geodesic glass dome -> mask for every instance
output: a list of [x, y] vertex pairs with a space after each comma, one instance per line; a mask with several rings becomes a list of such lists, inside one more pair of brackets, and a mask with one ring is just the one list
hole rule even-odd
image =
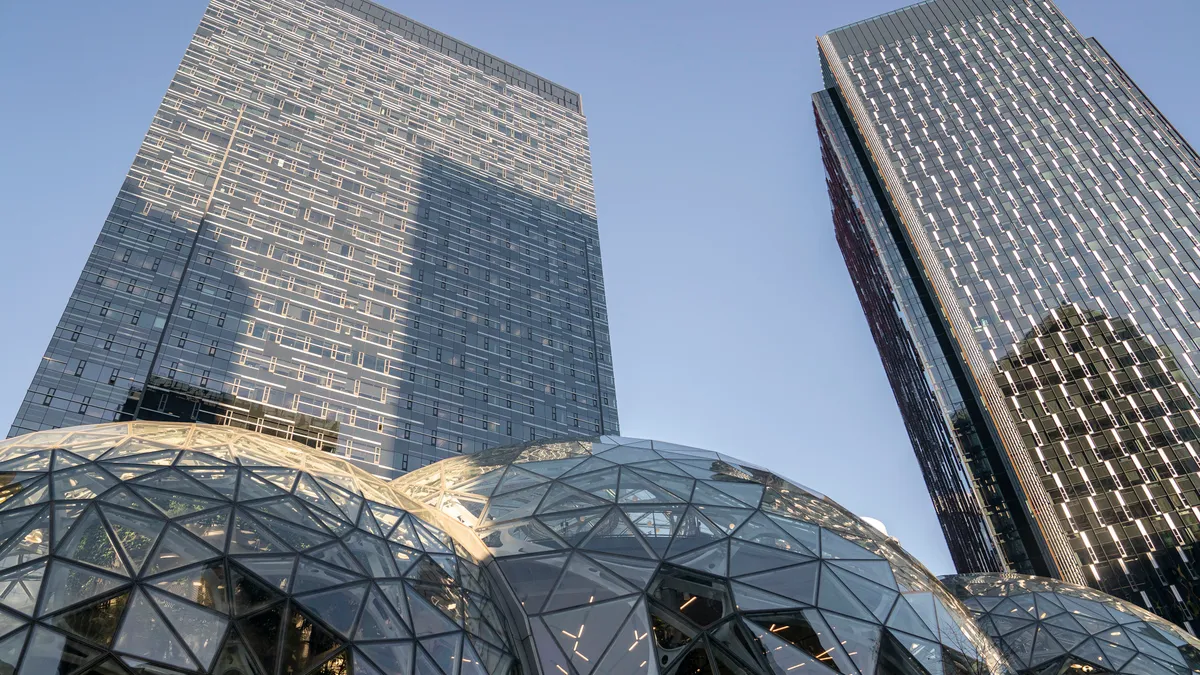
[[225, 427], [153, 423], [94, 425], [36, 433], [0, 441], [0, 673], [82, 675], [209, 673], [224, 675], [356, 675], [509, 673], [514, 660], [504, 624], [474, 557], [438, 528], [411, 515], [419, 507], [376, 478], [331, 455], [270, 437]]
[[960, 598], [1006, 655], [1011, 665], [1022, 673], [1043, 675], [1119, 673], [1130, 675], [1184, 675], [1200, 673], [1200, 642], [1182, 629], [1132, 604], [1093, 589], [1046, 578], [1014, 574], [971, 574], [945, 577], [942, 582]]
[[494, 556], [494, 563], [524, 611], [541, 673], [572, 675], [655, 673], [687, 675], [723, 675], [771, 673], [934, 675], [1006, 673], [1009, 667], [962, 607], [925, 568], [874, 529], [831, 500], [762, 469], [721, 454], [654, 441], [602, 437], [596, 440], [534, 443], [445, 460], [395, 480], [393, 484], [415, 500], [439, 510], [474, 530]]

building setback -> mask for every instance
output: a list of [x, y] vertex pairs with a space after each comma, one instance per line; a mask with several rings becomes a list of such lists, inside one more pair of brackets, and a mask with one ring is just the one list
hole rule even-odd
[[1019, 571], [1088, 584], [1151, 609], [1195, 633], [1200, 612], [1200, 491], [1197, 386], [1200, 381], [1200, 270], [1199, 157], [1095, 39], [1083, 37], [1052, 3], [1032, 0], [932, 0], [838, 29], [818, 38], [826, 89], [813, 97], [838, 237], [959, 572]]
[[546, 437], [619, 432], [586, 124], [578, 94], [369, 2], [333, 0], [211, 0], [100, 233], [9, 434], [124, 419], [203, 421], [251, 427], [323, 447], [384, 475], [395, 475], [453, 454]]

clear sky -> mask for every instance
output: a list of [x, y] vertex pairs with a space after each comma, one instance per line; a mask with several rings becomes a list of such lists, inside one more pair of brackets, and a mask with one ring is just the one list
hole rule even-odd
[[[383, 0], [386, 6], [580, 92], [589, 122], [622, 432], [724, 451], [763, 464], [827, 494], [859, 514], [882, 519], [905, 546], [939, 574], [953, 571], [890, 390], [833, 236], [809, 95], [821, 86], [814, 36], [830, 29], [902, 6], [905, 0], [592, 0]], [[114, 197], [206, 4], [204, 0], [0, 0], [0, 318], [0, 431], [7, 430]], [[1195, 39], [1200, 3], [1190, 0], [1060, 0], [1059, 5], [1085, 35], [1096, 36], [1185, 135], [1200, 141]]]

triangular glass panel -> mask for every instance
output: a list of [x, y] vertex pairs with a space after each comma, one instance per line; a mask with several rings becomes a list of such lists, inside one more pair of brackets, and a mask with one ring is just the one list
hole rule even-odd
[[614, 463], [595, 456], [592, 456], [587, 458], [580, 464], [563, 474], [563, 476], [577, 476], [615, 466]]
[[[420, 643], [432, 665], [448, 675], [457, 675], [462, 639], [461, 634], [451, 634], [421, 639]], [[424, 670], [418, 666], [417, 673], [432, 672]]]
[[585, 541], [581, 548], [585, 550], [655, 559], [658, 557], [642, 540], [633, 527], [626, 519], [619, 509], [614, 509], [598, 524], [593, 529], [590, 535]]
[[338, 507], [312, 477], [305, 473], [301, 473], [294, 489], [294, 494], [323, 511], [326, 515], [330, 515], [338, 519], [343, 519], [344, 515]]
[[596, 667], [594, 672], [627, 675], [655, 672], [650, 665], [656, 662], [654, 640], [650, 633], [645, 606], [640, 602], [629, 615], [624, 624], [613, 636], [611, 646]]
[[712, 487], [704, 480], [696, 481], [690, 501], [691, 504], [702, 505], [721, 506], [739, 508], [745, 508], [746, 504], [717, 489]]
[[51, 538], [50, 529], [51, 519], [49, 510], [42, 510], [40, 514], [27, 521], [20, 530], [13, 535], [8, 545], [0, 556], [4, 561], [6, 567], [19, 565], [50, 553], [49, 544]]
[[818, 597], [818, 605], [823, 608], [865, 620], [872, 620], [873, 616], [854, 596], [841, 581], [832, 574], [822, 574], [820, 580], [820, 591]]
[[184, 451], [176, 464], [180, 467], [215, 467], [230, 466], [229, 458], [226, 453], [222, 458], [214, 455], [221, 451], [216, 448], [206, 448], [202, 451]]
[[859, 560], [833, 560], [826, 563], [838, 569], [847, 571], [891, 589], [897, 590], [895, 578], [890, 564], [882, 560], [869, 561]]
[[532, 515], [550, 487], [548, 483], [534, 487], [495, 496], [491, 499], [488, 509], [482, 520], [482, 525], [491, 525]]
[[525, 470], [533, 472], [548, 478], [556, 478], [585, 461], [585, 458], [568, 458], [566, 459], [548, 460], [542, 461], [521, 463], [521, 468]]
[[69, 639], [63, 635], [41, 626], [35, 626], [24, 655], [20, 675], [40, 675], [52, 673], [74, 673], [86, 663], [100, 657], [102, 652], [77, 641]]
[[1015, 615], [1001, 614], [997, 613], [990, 616], [995, 626], [998, 635], [1005, 635], [1014, 631], [1028, 628], [1034, 620], [1026, 615], [1023, 612]]
[[153, 607], [153, 603], [140, 590], [135, 590], [120, 631], [113, 646], [116, 651], [189, 670], [196, 670], [197, 666], [183, 645], [167, 626], [164, 620]]
[[520, 554], [540, 553], [564, 548], [563, 544], [548, 527], [533, 519], [527, 519], [477, 531], [478, 536], [491, 551], [493, 556], [502, 557]]
[[[65, 504], [55, 504], [53, 514], [53, 523], [55, 534], [54, 540], [54, 545], [57, 546], [61, 540], [67, 533], [71, 525], [75, 523], [86, 506], [86, 504], [75, 504], [67, 503]], [[11, 532], [4, 535], [6, 539], [11, 535]], [[25, 524], [18, 522], [18, 526]]]
[[[123, 592], [88, 604], [83, 607], [68, 611], [42, 620], [60, 629], [95, 644], [105, 647], [110, 646], [128, 599], [128, 592]], [[5, 633], [10, 629], [4, 628]]]
[[191, 602], [226, 614], [230, 611], [227, 594], [227, 581], [224, 566], [219, 562], [170, 573], [153, 581], [154, 587], [158, 589], [186, 599]]
[[643, 507], [628, 505], [621, 508], [632, 524], [659, 557], [665, 554], [670, 544], [680, 517], [680, 508], [667, 505], [656, 507], [651, 506]]
[[586, 604], [598, 603], [637, 592], [641, 588], [634, 588], [600, 564], [577, 553], [570, 560], [564, 568], [558, 584], [543, 610], [548, 612]]
[[[54, 457], [52, 465], [52, 470], [57, 471], [77, 466], [85, 463], [89, 461], [68, 451], [59, 449], [54, 451]], [[0, 470], [4, 470], [1, 466]]]
[[[0, 463], [0, 472], [12, 473], [17, 472], [43, 472], [49, 470], [51, 463], [51, 450], [33, 450], [4, 461]], [[2, 453], [7, 455], [21, 450], [7, 449]]]
[[812, 562], [801, 565], [740, 577], [739, 581], [788, 598], [800, 604], [815, 605], [817, 598], [817, 580], [820, 565]]
[[503, 478], [493, 492], [493, 497], [537, 485], [549, 482], [546, 478], [532, 472], [510, 465], [506, 471]]
[[225, 506], [224, 502], [211, 499], [206, 499], [186, 494], [176, 493], [176, 494], [135, 486], [135, 490], [140, 497], [151, 504], [169, 518], [173, 518], [218, 507]]
[[15, 673], [17, 664], [24, 650], [25, 642], [29, 629], [23, 628], [0, 640], [0, 667], [4, 668], [6, 673]]
[[[728, 576], [728, 545], [724, 540], [710, 545], [692, 550], [668, 559], [672, 564], [721, 577]], [[670, 550], [674, 553], [674, 544]], [[680, 535], [676, 534], [676, 541]]]
[[[881, 669], [897, 664], [902, 666], [886, 671], [876, 671], [882, 673], [911, 673], [915, 675], [942, 675], [944, 671], [943, 664], [943, 646], [937, 642], [898, 631], [884, 631], [881, 641], [880, 655]], [[910, 668], [903, 668], [902, 664], [908, 664]]]
[[396, 575], [396, 568], [392, 561], [393, 557], [386, 544], [383, 540], [366, 534], [360, 530], [350, 534], [343, 540], [359, 565], [364, 567], [369, 576], [376, 578], [392, 577]]
[[822, 613], [827, 623], [839, 640], [840, 644], [850, 658], [862, 673], [871, 673], [875, 671], [875, 664], [881, 628], [877, 624], [860, 621], [832, 613]]
[[606, 505], [604, 500], [561, 483], [554, 483], [536, 510], [538, 515], [571, 511], [596, 507], [601, 507]]
[[360, 580], [361, 576], [353, 574], [343, 569], [301, 556], [293, 583], [292, 592], [297, 593], [322, 589], [347, 582]]
[[111, 490], [100, 498], [101, 502], [111, 503], [128, 509], [157, 514], [159, 512], [142, 499], [134, 494], [127, 486], [122, 485]]
[[[404, 642], [365, 643], [357, 646], [361, 652], [383, 672], [392, 675], [413, 675], [413, 642], [408, 641]], [[356, 657], [355, 662], [356, 668], [354, 672], [358, 673], [358, 660]]]
[[831, 566], [827, 562], [825, 572], [836, 575], [851, 591], [860, 602], [870, 610], [878, 622], [885, 622], [899, 593], [858, 576]]
[[752, 508], [757, 507], [761, 502], [764, 486], [755, 482], [731, 480], [707, 480], [703, 482], [736, 499], [743, 504]]
[[1135, 654], [1134, 650], [1123, 647], [1107, 640], [1102, 637], [1096, 639], [1101, 648], [1108, 660], [1107, 663], [1110, 668], [1121, 669]]
[[[177, 458], [181, 451], [171, 449], [152, 452], [146, 452], [131, 456], [121, 456], [111, 455], [101, 460], [105, 465], [116, 464], [157, 466], [161, 467], [170, 466]], [[119, 466], [114, 466], [110, 469], [115, 473], [124, 469]]]
[[149, 594], [154, 600], [159, 610], [183, 640], [203, 669], [207, 669], [216, 655], [226, 631], [228, 620], [220, 615], [180, 601], [165, 593], [150, 589]]
[[78, 468], [55, 473], [53, 477], [54, 495], [55, 500], [82, 500], [93, 499], [119, 484], [118, 480], [107, 472], [94, 465], [87, 465]]
[[725, 538], [726, 534], [723, 530], [703, 515], [701, 511], [695, 506], [689, 506], [680, 521], [668, 551], [668, 557], [674, 557], [699, 547], [705, 546]]
[[390, 603], [393, 609], [397, 611], [405, 625], [411, 629], [412, 625], [406, 598], [406, 587], [403, 582], [396, 580], [390, 581], [377, 581], [378, 588], [382, 591], [385, 597]]
[[293, 570], [297, 556], [238, 556], [234, 558], [236, 562], [253, 573], [270, 587], [282, 592], [287, 592], [289, 588]]
[[[478, 653], [473, 644], [471, 639], [463, 640], [463, 651], [459, 668], [459, 675], [487, 675], [494, 672], [503, 672], [501, 667], [497, 663], [495, 668], [489, 668], [489, 663], [484, 660]], [[494, 652], [497, 650], [490, 650]]]
[[238, 482], [238, 500], [242, 502], [281, 496], [289, 493], [287, 491], [273, 483], [255, 475], [248, 469], [243, 469]]
[[151, 551], [152, 547], [165, 525], [164, 521], [146, 516], [142, 516], [110, 507], [99, 506], [102, 512], [108, 522], [130, 565], [134, 574], [138, 573]]
[[248, 648], [236, 633], [232, 633], [226, 641], [216, 662], [212, 672], [232, 675], [236, 674], [247, 675], [261, 675], [261, 671], [257, 668]]
[[453, 553], [454, 551], [450, 544], [450, 540], [445, 534], [433, 529], [418, 519], [412, 518], [412, 528], [426, 551], [432, 553]]
[[820, 530], [816, 525], [777, 515], [771, 514], [770, 518], [796, 540], [809, 549], [810, 554], [815, 556], [820, 548], [819, 544]]
[[[761, 628], [752, 632], [762, 639], [774, 637], [806, 653], [822, 666], [839, 673], [850, 675], [857, 672], [855, 664], [846, 654], [839, 641], [828, 627], [818, 611], [810, 609], [801, 611], [783, 613], [776, 615], [756, 615], [752, 621]], [[766, 639], [765, 644], [775, 641]]]
[[291, 548], [298, 551], [303, 551], [329, 542], [333, 539], [329, 535], [318, 532], [308, 528], [295, 525], [288, 521], [261, 513], [256, 513], [255, 517], [259, 524], [265, 525], [270, 532]]
[[317, 479], [330, 498], [339, 508], [346, 519], [350, 522], [356, 522], [361, 508], [364, 502], [363, 498], [334, 483], [328, 478], [321, 477]]
[[687, 501], [687, 496], [681, 496], [673, 493], [629, 469], [625, 468], [620, 471], [620, 481], [618, 493], [618, 502], [624, 504], [661, 503], [678, 503]]
[[626, 598], [542, 616], [552, 635], [574, 668], [582, 675], [590, 674], [606, 649], [614, 640], [635, 605], [636, 598]]
[[1030, 667], [1036, 667], [1041, 664], [1060, 657], [1066, 653], [1063, 647], [1044, 626], [1039, 628], [1035, 639], [1034, 646], [1029, 661]]
[[134, 482], [138, 485], [152, 488], [172, 494], [185, 494], [208, 500], [223, 499], [222, 495], [206, 487], [197, 481], [192, 479], [185, 474], [175, 469], [167, 469], [138, 478]]
[[893, 607], [891, 614], [885, 624], [890, 628], [916, 635], [927, 640], [935, 640], [936, 636], [907, 601], [907, 596], [902, 595]]
[[236, 513], [230, 539], [229, 554], [260, 553], [282, 553], [291, 550], [282, 540], [271, 533], [268, 528], [254, 520], [243, 511], [239, 509]]
[[218, 510], [206, 512], [192, 517], [176, 520], [176, 523], [218, 550], [225, 550], [226, 538], [231, 508], [224, 508]]
[[577, 545], [608, 512], [607, 508], [543, 516], [538, 519], [570, 545]]
[[17, 483], [17, 477], [12, 478], [10, 483], [0, 488], [0, 510], [14, 510], [48, 501], [49, 497], [48, 481], [44, 476], [37, 479]]
[[238, 620], [237, 625], [249, 653], [253, 655], [262, 666], [262, 672], [267, 675], [279, 672], [275, 665], [278, 658], [280, 637], [286, 606], [280, 604], [256, 614]]
[[368, 586], [366, 582], [362, 583], [295, 597], [296, 601], [300, 603], [314, 616], [345, 637], [349, 637]]
[[171, 524], [161, 538], [153, 556], [147, 566], [144, 574], [149, 575], [160, 574], [181, 567], [205, 561], [217, 556], [219, 552], [191, 536], [181, 529]]
[[331, 544], [306, 551], [307, 555], [349, 572], [360, 574], [364, 572], [358, 562], [341, 541], [333, 541]]
[[410, 624], [416, 635], [421, 636], [447, 632], [457, 630], [458, 626], [444, 613], [430, 604], [420, 592], [409, 587], [406, 592], [410, 614]]
[[554, 554], [525, 557], [512, 560], [500, 559], [498, 563], [517, 600], [528, 615], [540, 613], [546, 599], [554, 587], [568, 557], [567, 552]]
[[393, 609], [390, 603], [378, 589], [372, 587], [366, 597], [362, 614], [354, 634], [354, 640], [386, 640], [403, 639], [411, 637], [411, 633], [405, 623]]
[[59, 556], [128, 576], [128, 571], [125, 567], [107, 530], [104, 526], [97, 510], [93, 508], [87, 510], [85, 514], [74, 526], [62, 541], [56, 551]]
[[226, 499], [231, 500], [235, 498], [239, 472], [236, 467], [227, 466], [218, 468], [206, 467], [181, 468], [181, 473], [201, 483], [206, 487], [214, 491]]
[[808, 557], [772, 547], [768, 547], [737, 540], [731, 540], [730, 574], [735, 577], [781, 567], [786, 567], [809, 560]]
[[619, 479], [619, 469], [615, 467], [589, 473], [576, 475], [573, 471], [567, 475], [560, 481], [575, 488], [609, 502], [615, 501], [617, 496], [617, 483]]
[[1009, 633], [999, 642], [1002, 649], [1015, 667], [1023, 670], [1029, 668], [1029, 658], [1033, 648], [1036, 631], [1036, 625], [1030, 625], [1025, 628]]
[[832, 675], [837, 672], [813, 657], [813, 655], [794, 646], [789, 642], [775, 635], [774, 630], [786, 630], [791, 624], [762, 626], [747, 622], [747, 626], [761, 643], [765, 655], [773, 668], [773, 672], [782, 675], [789, 675], [794, 672], [819, 675]]
[[385, 533], [377, 522], [375, 518], [372, 510], [369, 506], [370, 502], [368, 502], [368, 508], [363, 508], [358, 518], [357, 527], [379, 537], [384, 537]]
[[830, 531], [823, 528], [821, 535], [821, 556], [825, 559], [843, 559], [878, 560], [878, 556]]
[[259, 478], [263, 479], [278, 487], [289, 494], [295, 485], [299, 472], [297, 469], [277, 468], [255, 468], [246, 470], [251, 472]]
[[699, 510], [726, 535], [732, 535], [755, 511], [748, 509], [714, 506], [699, 506]]
[[15, 569], [7, 570], [0, 575], [0, 604], [8, 608], [29, 616], [33, 616], [35, 607], [44, 576], [47, 561], [43, 559], [29, 565]]
[[697, 481], [681, 472], [673, 465], [664, 461], [640, 464], [633, 467], [622, 468], [622, 474], [632, 471], [672, 494], [679, 496], [683, 502], [691, 502], [690, 497]]
[[283, 597], [281, 593], [266, 585], [251, 575], [244, 572], [236, 565], [230, 565], [229, 574], [230, 591], [234, 613], [239, 616], [244, 616], [258, 611], [274, 603]]
[[758, 544], [795, 552], [805, 555], [809, 554], [808, 549], [794, 539], [764, 513], [756, 512], [732, 535], [737, 539], [748, 541]]

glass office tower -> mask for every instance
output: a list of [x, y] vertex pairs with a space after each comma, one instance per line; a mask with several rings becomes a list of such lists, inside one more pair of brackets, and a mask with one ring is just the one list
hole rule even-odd
[[363, 0], [212, 0], [127, 175], [9, 434], [127, 418], [225, 423], [265, 431], [330, 450], [384, 475], [394, 475], [453, 454], [553, 436], [617, 433], [618, 425], [586, 122], [578, 94]]
[[956, 565], [961, 572], [1018, 571], [1086, 583], [1151, 609], [1195, 632], [1200, 611], [1200, 491], [1197, 386], [1200, 381], [1200, 213], [1200, 158], [1096, 40], [1083, 37], [1052, 3], [1032, 0], [932, 0], [832, 31], [818, 39], [826, 89], [813, 96], [838, 238], [924, 473]]

